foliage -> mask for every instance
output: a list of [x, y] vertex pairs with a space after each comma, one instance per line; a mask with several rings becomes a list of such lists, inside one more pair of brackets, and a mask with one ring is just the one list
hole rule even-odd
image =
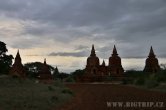
[[166, 70], [166, 64], [160, 64], [161, 69]]
[[53, 75], [53, 79], [55, 79], [56, 80], [59, 74], [59, 71], [57, 67], [54, 69]]
[[58, 74], [57, 77], [58, 78], [62, 81], [66, 78], [69, 77], [69, 74], [62, 72]]
[[[165, 83], [166, 83], [166, 70], [164, 67], [163, 69], [156, 73], [146, 73], [141, 71], [137, 71], [131, 70], [126, 72], [126, 77], [127, 77], [124, 81], [123, 83], [126, 84], [132, 84], [140, 86], [144, 86], [144, 87], [148, 88], [152, 89], [150, 88], [155, 88], [160, 86], [160, 84]], [[129, 79], [131, 80], [128, 80]]]
[[71, 74], [75, 81], [77, 78], [78, 77], [80, 77], [84, 74], [85, 70], [83, 69], [84, 70], [79, 69], [77, 70], [76, 70], [73, 72]]
[[148, 88], [153, 88], [158, 86], [160, 84], [155, 80], [151, 79], [147, 79], [145, 83], [145, 86]]
[[[40, 72], [43, 67], [43, 63], [39, 62], [32, 62], [30, 63], [26, 63], [24, 66], [26, 70], [27, 76], [30, 78], [37, 78], [39, 72], [39, 70]], [[46, 66], [48, 66], [50, 71], [53, 73], [55, 70], [55, 68], [49, 65]]]
[[6, 54], [8, 51], [5, 43], [0, 41], [0, 65], [1, 69], [0, 67], [0, 73], [3, 74], [7, 74], [9, 71], [11, 64], [12, 66], [12, 62], [13, 56], [11, 55], [6, 55]]
[[65, 94], [69, 94], [73, 95], [73, 93], [70, 89], [66, 88], [62, 90], [62, 93]]
[[135, 79], [134, 84], [137, 85], [144, 85], [145, 81], [146, 80], [142, 77], [138, 77], [140, 78]]
[[157, 81], [158, 82], [165, 82], [166, 84], [166, 70], [162, 70], [155, 76]]
[[0, 76], [0, 109], [3, 110], [50, 110], [50, 108], [57, 107], [61, 104], [65, 102], [72, 97], [72, 91], [71, 91], [63, 86], [65, 85], [60, 84], [55, 81], [53, 84], [49, 84], [35, 83], [35, 80], [24, 79], [14, 78], [7, 76]]
[[139, 85], [143, 85], [145, 81], [144, 80], [145, 77], [147, 77], [147, 74], [143, 73], [145, 72], [133, 70], [128, 70], [130, 71], [126, 71], [125, 75], [126, 77], [127, 78], [123, 80], [123, 84], [132, 84]]
[[72, 75], [70, 75], [66, 78], [65, 82], [75, 82], [75, 81]]

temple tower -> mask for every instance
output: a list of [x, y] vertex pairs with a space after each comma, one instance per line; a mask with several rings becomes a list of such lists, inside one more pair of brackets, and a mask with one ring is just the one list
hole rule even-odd
[[108, 76], [109, 75], [108, 66], [106, 66], [104, 59], [102, 63], [100, 66], [100, 72], [101, 76]]
[[158, 60], [155, 55], [153, 50], [152, 46], [151, 46], [148, 58], [146, 60], [145, 65], [144, 72], [148, 72], [155, 73], [159, 71], [160, 70], [160, 66], [159, 65]]
[[49, 81], [47, 80], [52, 80], [53, 78], [50, 71], [48, 66], [46, 62], [46, 59], [44, 59], [44, 63], [42, 68], [40, 72], [39, 70], [39, 79], [42, 80]]
[[115, 45], [114, 46], [113, 50], [112, 55], [109, 59], [109, 70], [111, 75], [114, 76], [119, 76], [123, 75], [124, 71], [124, 70], [121, 64], [121, 59], [118, 55]]
[[97, 75], [98, 73], [100, 64], [99, 59], [96, 55], [94, 45], [92, 45], [92, 48], [90, 56], [87, 58], [87, 63], [86, 67], [85, 71], [86, 69], [85, 73], [88, 75]]
[[11, 68], [9, 72], [10, 75], [13, 76], [20, 77], [24, 78], [26, 75], [25, 70], [22, 64], [22, 61], [20, 56], [19, 49], [16, 55], [14, 63]]

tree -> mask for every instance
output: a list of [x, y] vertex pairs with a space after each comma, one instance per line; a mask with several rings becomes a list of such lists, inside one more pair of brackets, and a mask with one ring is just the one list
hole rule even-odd
[[[30, 63], [26, 63], [24, 66], [26, 70], [27, 76], [30, 78], [36, 78], [39, 76], [38, 72], [39, 74], [39, 70], [40, 72], [43, 67], [43, 63], [39, 62], [32, 62]], [[47, 64], [47, 65], [49, 68], [49, 69], [51, 72], [52, 74], [55, 70], [55, 68], [50, 65]]]
[[77, 69], [79, 70], [76, 70], [73, 72], [71, 74], [76, 81], [77, 77], [80, 77], [85, 73], [85, 69], [81, 70], [82, 69]]
[[61, 82], [62, 81], [69, 76], [69, 74], [62, 72], [58, 74], [57, 78], [60, 78]]
[[166, 70], [166, 64], [160, 64], [161, 68], [164, 70]]
[[56, 67], [53, 73], [53, 79], [56, 79], [58, 77], [59, 73], [59, 71], [57, 67]]
[[10, 68], [12, 64], [12, 62], [13, 56], [11, 55], [7, 55], [5, 54], [9, 51], [8, 50], [5, 43], [0, 41], [0, 74], [7, 74], [8, 73]]

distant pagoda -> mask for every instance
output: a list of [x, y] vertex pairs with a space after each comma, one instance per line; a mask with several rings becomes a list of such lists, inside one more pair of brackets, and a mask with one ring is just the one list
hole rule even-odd
[[22, 64], [21, 57], [20, 56], [19, 49], [16, 55], [15, 60], [15, 61], [11, 68], [9, 72], [10, 75], [13, 76], [25, 78], [26, 76], [25, 70]]
[[112, 55], [109, 59], [109, 69], [111, 76], [122, 76], [124, 72], [124, 70], [121, 63], [121, 59], [118, 55], [116, 48], [115, 44], [113, 50]]
[[43, 81], [47, 81], [46, 82], [53, 79], [53, 78], [50, 71], [48, 66], [46, 62], [46, 59], [44, 59], [44, 63], [43, 66], [39, 72], [39, 80]]
[[144, 71], [145, 72], [155, 73], [159, 71], [160, 70], [160, 66], [159, 65], [158, 60], [155, 55], [153, 50], [152, 46], [151, 46], [148, 58], [146, 59]]
[[86, 65], [85, 72], [81, 78], [80, 77], [80, 81], [93, 81], [91, 82], [96, 81], [103, 81], [107, 79], [107, 78], [111, 76], [112, 77], [116, 77], [116, 79], [120, 78], [119, 79], [123, 77], [124, 70], [121, 64], [121, 58], [118, 56], [117, 51], [115, 45], [114, 46], [112, 55], [109, 59], [109, 65], [106, 65], [104, 59], [103, 61], [101, 65], [100, 66], [100, 61], [95, 52], [95, 49], [93, 44], [92, 47], [90, 55], [87, 59], [87, 63]]
[[85, 74], [89, 76], [99, 75], [100, 73], [99, 72], [99, 68], [100, 64], [99, 59], [96, 55], [94, 45], [92, 45], [91, 54], [90, 55], [87, 59], [87, 63], [86, 67], [85, 71], [86, 70]]

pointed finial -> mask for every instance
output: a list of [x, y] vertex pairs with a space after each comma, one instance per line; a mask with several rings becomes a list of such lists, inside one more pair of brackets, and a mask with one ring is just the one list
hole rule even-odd
[[20, 57], [19, 50], [18, 48], [17, 55], [19, 55]]
[[153, 52], [153, 47], [151, 46], [149, 54], [148, 58], [149, 57], [155, 57], [154, 50]]
[[89, 56], [96, 56], [95, 52], [94, 43], [92, 46], [91, 55]]
[[92, 44], [92, 50], [94, 50], [94, 44]]
[[115, 44], [114, 46], [112, 55], [118, 55], [117, 52]]
[[16, 55], [17, 60], [18, 59], [20, 59], [20, 57], [19, 48]]
[[46, 65], [46, 57], [44, 60], [44, 64]]
[[103, 61], [102, 66], [105, 66], [105, 62], [103, 58]]

